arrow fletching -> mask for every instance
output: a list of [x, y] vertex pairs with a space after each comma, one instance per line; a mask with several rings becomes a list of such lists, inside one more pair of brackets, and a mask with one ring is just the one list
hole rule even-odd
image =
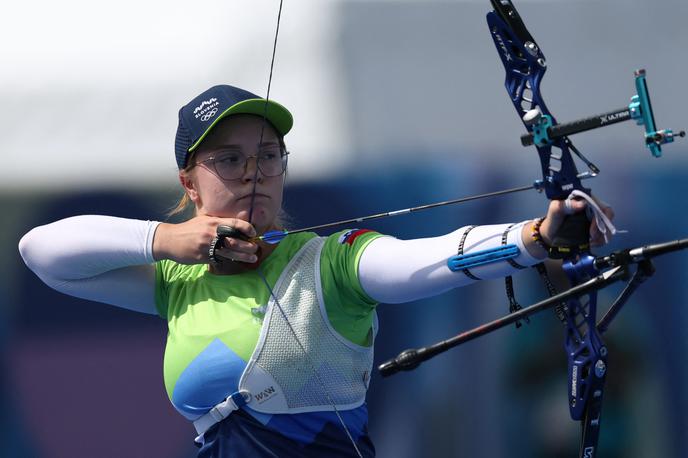
[[258, 237], [256, 237], [251, 241], [256, 241], [260, 240], [266, 243], [271, 244], [276, 244], [282, 241], [289, 233], [288, 231], [280, 230], [273, 231], [269, 231]]

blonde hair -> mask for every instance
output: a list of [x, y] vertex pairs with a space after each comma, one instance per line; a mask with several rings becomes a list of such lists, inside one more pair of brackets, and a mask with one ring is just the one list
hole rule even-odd
[[[194, 215], [195, 213], [195, 207], [193, 202], [184, 189], [182, 196], [178, 200], [175, 206], [168, 210], [166, 214], [168, 219], [176, 215], [183, 214], [188, 211], [189, 208], [194, 207]], [[187, 161], [187, 166], [179, 173], [187, 174], [195, 167], [195, 163], [193, 162], [194, 152], [189, 157]]]
[[191, 200], [186, 192], [180, 197], [180, 198], [174, 207], [171, 208], [166, 214], [167, 218], [170, 218], [178, 214], [181, 214], [187, 211], [193, 204], [192, 200]]

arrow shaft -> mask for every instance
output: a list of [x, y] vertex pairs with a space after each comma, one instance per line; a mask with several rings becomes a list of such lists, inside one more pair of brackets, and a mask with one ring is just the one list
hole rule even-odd
[[[385, 212], [318, 225], [303, 228], [289, 231], [284, 231], [284, 236], [297, 233], [339, 226], [349, 224], [357, 223], [415, 212], [426, 210], [439, 207], [463, 203], [470, 201], [509, 194], [539, 188], [535, 183], [531, 185], [513, 188], [455, 199], [432, 203], [414, 207]], [[264, 235], [253, 239], [254, 240], [264, 240], [268, 238]]]

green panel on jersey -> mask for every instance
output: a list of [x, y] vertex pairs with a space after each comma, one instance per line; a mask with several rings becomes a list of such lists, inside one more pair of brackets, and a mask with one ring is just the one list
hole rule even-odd
[[372, 339], [371, 329], [376, 302], [363, 291], [358, 278], [358, 266], [361, 255], [367, 245], [381, 235], [376, 232], [364, 232], [357, 236], [355, 232], [351, 235], [354, 241], [350, 244], [343, 240], [349, 231], [342, 231], [331, 236], [326, 240], [321, 257], [321, 280], [325, 305], [329, 320], [336, 331], [350, 341], [358, 345], [367, 346], [371, 345]]
[[[251, 271], [234, 275], [217, 275], [209, 273], [207, 264], [183, 265], [167, 260], [156, 262], [156, 306], [159, 314], [168, 321], [168, 336], [164, 362], [165, 385], [170, 399], [177, 380], [186, 367], [215, 339], [219, 339], [241, 358], [248, 361], [257, 343], [262, 325], [262, 316], [251, 310], [266, 306], [271, 294], [256, 271]], [[321, 256], [321, 279], [325, 304], [329, 319], [335, 330], [352, 342], [361, 345], [370, 345], [370, 331], [375, 302], [364, 293], [358, 280], [358, 261], [365, 246], [380, 235], [374, 232], [367, 232], [353, 239], [351, 244], [342, 241], [346, 230], [328, 237]], [[307, 241], [316, 236], [313, 232], [288, 235], [263, 262], [261, 268], [270, 286], [274, 285], [289, 261]]]

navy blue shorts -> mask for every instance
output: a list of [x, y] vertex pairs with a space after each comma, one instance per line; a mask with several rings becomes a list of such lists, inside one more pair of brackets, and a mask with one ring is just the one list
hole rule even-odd
[[[210, 428], [205, 434], [205, 444], [199, 447], [198, 458], [208, 458], [285, 457], [325, 457], [340, 458], [357, 456], [355, 450], [342, 426], [338, 424], [328, 423], [310, 444], [303, 444], [293, 440], [264, 425], [243, 410], [237, 410], [224, 420]], [[358, 439], [357, 446], [363, 457], [368, 458], [375, 456], [375, 449], [368, 435], [364, 434]]]

